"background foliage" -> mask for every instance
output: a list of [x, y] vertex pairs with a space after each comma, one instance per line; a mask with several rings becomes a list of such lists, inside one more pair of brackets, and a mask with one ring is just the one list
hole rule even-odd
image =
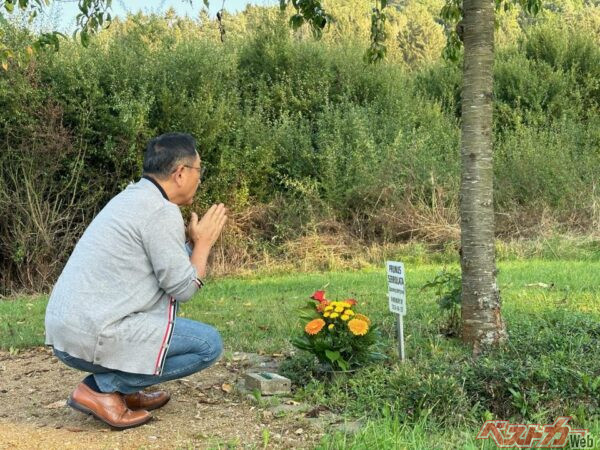
[[[79, 235], [100, 208], [123, 187], [139, 178], [144, 144], [156, 134], [177, 129], [194, 134], [208, 173], [194, 207], [200, 210], [215, 201], [223, 201], [232, 209], [233, 219], [215, 255], [215, 270], [222, 272], [299, 251], [313, 238], [335, 245], [345, 242], [385, 244], [416, 238], [442, 244], [458, 239], [460, 68], [439, 59], [444, 44], [443, 31], [438, 19], [439, 2], [394, 2], [388, 8], [388, 61], [373, 67], [362, 62], [369, 34], [369, 1], [324, 1], [327, 11], [336, 11], [335, 21], [317, 42], [305, 26], [293, 32], [288, 26], [289, 14], [274, 8], [248, 7], [243, 13], [223, 17], [228, 35], [222, 44], [216, 23], [203, 13], [195, 20], [177, 18], [172, 11], [160, 16], [131, 16], [90, 39], [89, 47], [65, 40], [57, 53], [50, 50], [30, 54], [25, 50], [36, 37], [19, 25], [1, 23], [3, 43], [22, 50], [8, 70], [0, 72], [0, 295], [19, 290], [41, 291], [52, 284]], [[537, 19], [528, 18], [515, 8], [499, 15], [495, 95], [496, 200], [499, 236], [530, 236], [540, 232], [540, 224], [562, 231], [596, 233], [600, 224], [600, 7], [562, 2], [547, 4]]]

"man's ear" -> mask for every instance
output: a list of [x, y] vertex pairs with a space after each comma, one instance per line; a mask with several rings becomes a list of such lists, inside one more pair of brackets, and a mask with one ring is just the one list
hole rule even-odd
[[176, 168], [172, 174], [173, 180], [177, 185], [181, 185], [183, 182], [183, 167], [185, 166], [181, 165], [181, 164], [176, 166]]

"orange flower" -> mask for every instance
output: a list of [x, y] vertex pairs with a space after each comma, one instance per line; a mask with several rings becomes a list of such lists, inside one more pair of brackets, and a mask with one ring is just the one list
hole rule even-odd
[[366, 316], [362, 314], [355, 314], [354, 317], [356, 319], [361, 320], [365, 322], [370, 326], [371, 322], [371, 320]]
[[366, 321], [358, 319], [354, 318], [356, 319], [353, 319], [348, 322], [348, 326], [351, 332], [355, 335], [363, 336], [364, 335], [368, 332], [369, 326], [369, 325]]
[[305, 328], [305, 332], [310, 335], [315, 335], [320, 332], [323, 327], [325, 326], [325, 322], [324, 320], [319, 318], [320, 319], [315, 319], [306, 324]]

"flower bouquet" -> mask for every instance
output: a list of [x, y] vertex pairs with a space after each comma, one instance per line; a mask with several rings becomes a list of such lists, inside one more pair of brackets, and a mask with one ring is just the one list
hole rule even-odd
[[314, 354], [320, 362], [332, 371], [340, 370], [345, 371], [357, 368], [377, 360], [385, 359], [384, 355], [374, 350], [379, 340], [379, 335], [371, 321], [368, 317], [355, 311], [357, 304], [356, 300], [330, 301], [326, 299], [324, 291], [316, 291], [311, 298], [315, 301], [308, 303], [307, 307], [303, 308], [301, 318], [307, 321], [304, 326], [304, 333], [300, 336], [293, 339], [292, 344], [296, 347]]

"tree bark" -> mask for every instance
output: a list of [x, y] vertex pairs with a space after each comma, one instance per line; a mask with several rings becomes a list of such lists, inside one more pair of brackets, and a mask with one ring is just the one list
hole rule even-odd
[[462, 340], [473, 345], [475, 355], [484, 347], [500, 343], [508, 338], [501, 314], [501, 301], [496, 279], [494, 236], [493, 180], [492, 115], [493, 68], [494, 60], [494, 0], [463, 0], [463, 13], [464, 65], [463, 72], [461, 147], [462, 172], [460, 193], [462, 294]]

